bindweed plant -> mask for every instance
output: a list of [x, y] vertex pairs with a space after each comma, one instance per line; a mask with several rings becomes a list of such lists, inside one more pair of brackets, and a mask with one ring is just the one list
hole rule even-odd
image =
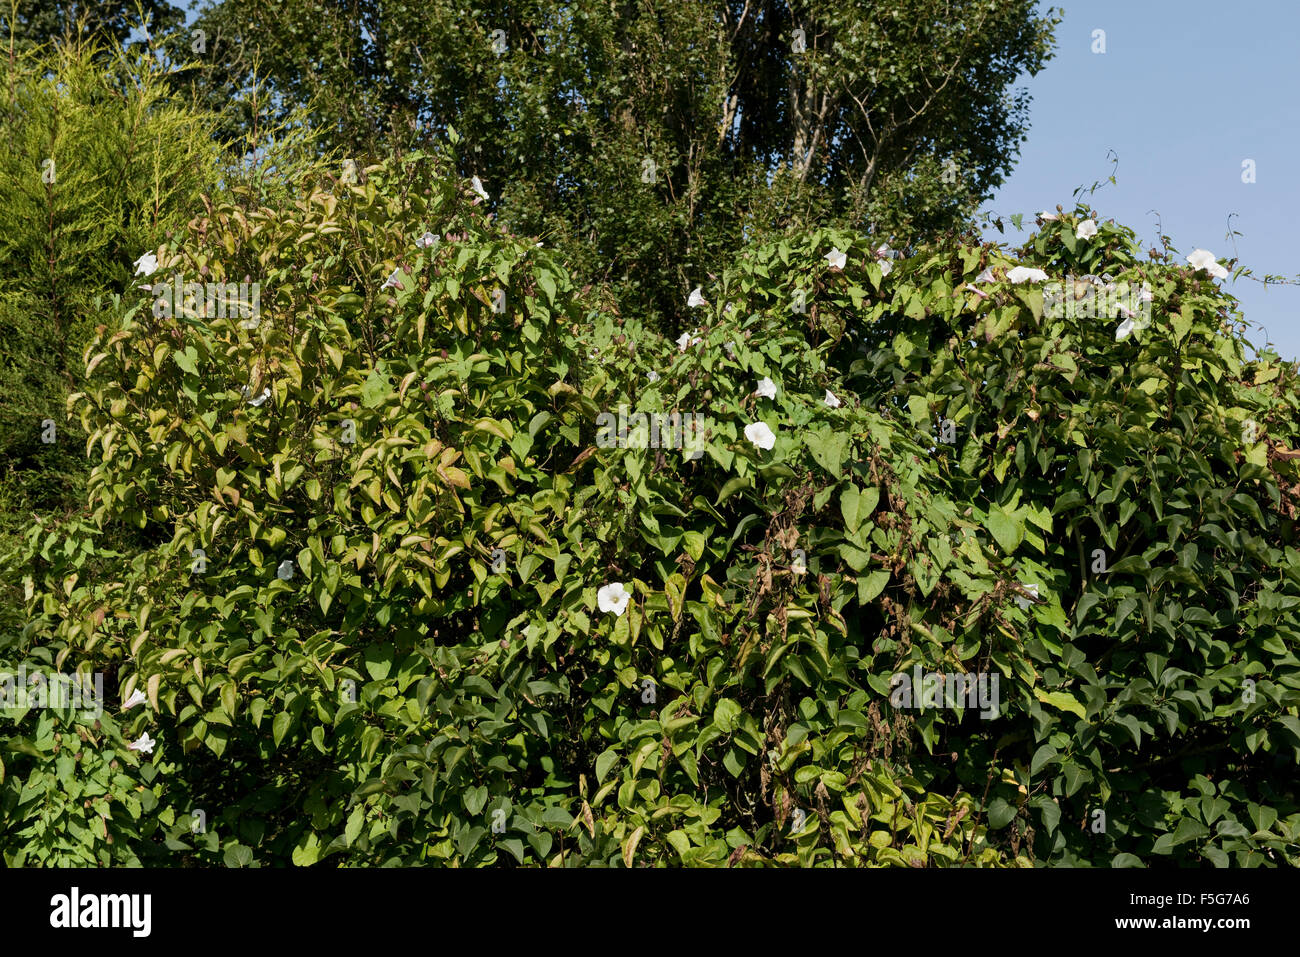
[[[743, 250], [723, 274], [683, 290], [680, 338], [650, 330], [598, 289], [579, 289], [545, 246], [499, 231], [444, 156], [409, 154], [277, 210], [216, 203], [182, 235], [152, 251], [160, 274], [262, 284], [257, 326], [199, 304], [155, 313], [152, 289], [125, 298], [87, 351], [88, 387], [71, 399], [94, 459], [84, 524], [32, 530], [31, 549], [42, 549], [17, 652], [106, 673], [130, 711], [122, 724], [149, 804], [113, 844], [142, 861], [277, 865], [981, 865], [1191, 863], [1277, 865], [1296, 862], [1297, 671], [1288, 612], [1300, 599], [1294, 544], [1294, 370], [1268, 353], [1251, 356], [1233, 326], [1233, 304], [1204, 268], [1163, 258], [1140, 264], [1128, 232], [1081, 210], [1052, 219], [1020, 253], [951, 241], [901, 256], [862, 235], [815, 229]], [[1047, 317], [1042, 283], [1075, 274], [1147, 284], [1151, 321], [1117, 338], [1117, 319]], [[124, 525], [153, 544], [90, 580], [78, 574], [95, 540]], [[30, 834], [53, 814], [21, 799], [5, 812]], [[620, 441], [600, 440], [621, 413]], [[204, 830], [185, 833], [197, 807]]]

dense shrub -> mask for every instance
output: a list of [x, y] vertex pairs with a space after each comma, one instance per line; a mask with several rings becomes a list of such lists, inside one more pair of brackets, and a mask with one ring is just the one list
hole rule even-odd
[[[202, 210], [202, 196], [225, 195], [238, 183], [256, 187], [251, 201], [282, 201], [285, 186], [329, 161], [311, 156], [312, 132], [301, 128], [302, 113], [294, 113], [289, 129], [256, 122], [236, 141], [223, 148], [211, 136], [215, 115], [171, 95], [172, 71], [150, 54], [95, 39], [44, 47], [26, 47], [0, 60], [0, 120], [7, 148], [0, 155], [0, 397], [0, 557], [14, 546], [34, 512], [55, 516], [81, 509], [86, 475], [85, 436], [66, 414], [66, 397], [81, 388], [84, 350], [102, 316], [99, 301], [135, 288], [140, 254]], [[0, 577], [0, 631], [14, 631], [21, 623], [18, 581]], [[235, 98], [236, 105], [258, 95], [256, 87]]]
[[[126, 296], [87, 352], [89, 386], [72, 400], [95, 457], [85, 522], [32, 529], [33, 593], [18, 653], [105, 673], [112, 701], [143, 690], [148, 704], [121, 717], [124, 736], [158, 741], [146, 760], [104, 725], [120, 775], [102, 773], [122, 841], [86, 825], [80, 840], [17, 852], [9, 835], [41, 832], [68, 802], [51, 792], [52, 718], [14, 742], [23, 756], [0, 785], [0, 826], [7, 857], [283, 864], [762, 864], [1295, 863], [1298, 675], [1287, 611], [1298, 602], [1292, 530], [1294, 369], [1271, 356], [1247, 358], [1229, 299], [1205, 277], [1163, 257], [1139, 265], [1131, 234], [1111, 224], [1078, 241], [1070, 214], [1046, 225], [1020, 259], [1053, 275], [1105, 272], [1151, 285], [1153, 321], [1117, 342], [1114, 320], [1053, 318], [1040, 283], [1007, 283], [1008, 252], [952, 240], [897, 260], [861, 236], [821, 229], [749, 249], [699, 297], [677, 344], [647, 329], [597, 289], [578, 290], [545, 246], [500, 232], [443, 159], [412, 156], [367, 170], [362, 184], [314, 191], [285, 212], [219, 204], [158, 252], [157, 281], [262, 279], [261, 320], [154, 315], [151, 293]], [[890, 679], [914, 671], [998, 677], [996, 710], [902, 707]], [[702, 450], [606, 447], [619, 408], [703, 416]], [[94, 579], [80, 575], [95, 540], [123, 525], [155, 544]], [[204, 812], [206, 833], [189, 834], [192, 811]]]

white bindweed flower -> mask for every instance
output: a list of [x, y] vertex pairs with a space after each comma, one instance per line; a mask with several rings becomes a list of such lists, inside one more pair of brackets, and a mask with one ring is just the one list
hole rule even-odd
[[1043, 211], [1038, 214], [1038, 218], [1045, 221], [1055, 221], [1060, 217], [1056, 214], [1050, 213], [1047, 211]]
[[697, 308], [708, 304], [702, 294], [701, 287], [696, 287], [690, 294], [687, 301], [688, 308]]
[[735, 359], [735, 345], [733, 341], [724, 342], [724, 348], [730, 358]]
[[1120, 323], [1116, 330], [1115, 337], [1116, 341], [1121, 341], [1129, 336], [1135, 330], [1135, 324], [1131, 316]]
[[[1022, 585], [1024, 590], [1035, 598], [1040, 598], [1037, 584]], [[1028, 610], [1031, 604], [1030, 600], [1017, 595], [1016, 600], [1022, 610]]]
[[140, 704], [146, 702], [147, 698], [146, 694], [138, 689], [135, 689], [122, 706], [122, 710], [127, 711]]
[[1215, 278], [1222, 279], [1229, 275], [1228, 270], [1219, 264], [1213, 254], [1206, 250], [1197, 248], [1186, 257], [1186, 261], [1196, 269], [1205, 271]]
[[701, 337], [693, 336], [689, 333], [684, 332], [676, 342], [679, 347], [679, 351], [684, 351], [691, 346], [698, 344], [703, 341]]
[[893, 267], [892, 261], [888, 260], [884, 260], [879, 264], [883, 275], [884, 276], [889, 275]]
[[426, 231], [423, 235], [416, 240], [416, 247], [427, 248], [431, 247], [437, 243], [437, 238], [432, 232]]
[[755, 394], [762, 398], [775, 399], [776, 395], [776, 387], [774, 382], [769, 377], [765, 377], [759, 381]]
[[135, 741], [128, 744], [128, 749], [147, 754], [151, 754], [156, 743], [146, 731]]
[[992, 271], [992, 267], [990, 266], [984, 269], [976, 278], [974, 281], [978, 283], [993, 282], [997, 281]]
[[846, 254], [837, 248], [833, 248], [830, 253], [826, 254], [825, 258], [833, 270], [841, 270], [844, 266], [846, 262]]
[[875, 250], [876, 256], [880, 258], [890, 257], [894, 251], [886, 244], [883, 244]]
[[1076, 230], [1076, 238], [1081, 239], [1087, 239], [1097, 235], [1098, 228], [1094, 220], [1088, 219], [1080, 223]]
[[489, 195], [485, 189], [479, 177], [477, 176], [473, 176], [471, 182], [472, 190], [485, 201], [489, 199]]
[[258, 407], [264, 404], [271, 394], [271, 390], [268, 386], [258, 397], [250, 400], [247, 403], [253, 406]]
[[400, 274], [400, 269], [394, 269], [391, 275], [386, 279], [381, 288], [401, 288], [401, 283], [399, 278]]
[[826, 389], [825, 395], [823, 400], [824, 404], [832, 408], [837, 408], [843, 404], [833, 393]]
[[155, 253], [147, 252], [140, 257], [134, 264], [136, 267], [135, 275], [142, 275], [149, 276], [158, 269], [158, 262]]
[[652, 370], [647, 375], [647, 379], [652, 383], [659, 381], [660, 377], [658, 373]]
[[760, 449], [769, 450], [775, 446], [775, 435], [769, 426], [761, 421], [747, 426], [744, 430], [745, 437], [755, 446]]
[[622, 616], [632, 595], [622, 583], [612, 583], [604, 586], [597, 593], [599, 611], [613, 613], [617, 616]]
[[1047, 275], [1044, 271], [1039, 269], [1020, 266], [1017, 266], [1008, 271], [1007, 278], [1011, 283], [1037, 282], [1047, 280]]

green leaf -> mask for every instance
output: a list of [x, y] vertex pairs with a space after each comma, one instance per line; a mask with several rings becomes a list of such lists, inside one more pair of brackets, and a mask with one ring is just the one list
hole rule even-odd
[[838, 478], [841, 473], [847, 453], [849, 437], [846, 433], [828, 428], [827, 426], [805, 435], [804, 443], [815, 461], [833, 477]]
[[554, 304], [556, 295], [556, 287], [554, 279], [548, 270], [537, 273], [537, 280], [538, 284], [546, 296], [548, 303]]
[[1045, 831], [1049, 834], [1054, 833], [1059, 825], [1061, 810], [1059, 804], [1053, 799], [1046, 795], [1038, 795], [1029, 802], [1039, 810]]
[[481, 785], [465, 789], [463, 797], [463, 802], [466, 809], [470, 814], [475, 816], [479, 815], [489, 799], [489, 793], [486, 787]]
[[1056, 748], [1049, 744], [1044, 744], [1037, 749], [1031, 761], [1030, 770], [1031, 776], [1036, 775], [1041, 768], [1047, 764], [1058, 760], [1058, 754]]
[[1194, 309], [1191, 304], [1185, 302], [1178, 313], [1172, 315], [1172, 323], [1175, 343], [1181, 343], [1190, 332], [1194, 323]]
[[875, 509], [878, 503], [880, 493], [878, 488], [872, 487], [862, 491], [854, 485], [847, 485], [841, 493], [840, 504], [841, 513], [848, 531], [857, 532]]
[[694, 561], [699, 562], [703, 555], [707, 540], [701, 533], [694, 531], [686, 531], [683, 536], [682, 547], [686, 554]]
[[281, 712], [274, 718], [272, 729], [274, 746], [278, 747], [288, 731], [293, 720], [292, 716], [287, 712]]
[[518, 838], [507, 838], [498, 840], [497, 846], [505, 850], [520, 864], [524, 864], [524, 846], [522, 841]]
[[294, 849], [292, 853], [292, 862], [298, 866], [309, 866], [316, 863], [319, 858], [320, 846], [318, 835], [313, 832], [307, 834]]
[[867, 575], [858, 577], [858, 603], [865, 606], [881, 593], [891, 577], [891, 572], [887, 570], [878, 570]]
[[734, 494], [739, 491], [752, 485], [752, 476], [744, 476], [730, 479], [722, 487], [715, 505], [719, 506]]
[[468, 858], [487, 830], [481, 827], [468, 827], [463, 829], [456, 835], [455, 842], [458, 850], [463, 858]]
[[250, 847], [240, 844], [234, 844], [227, 847], [224, 853], [224, 861], [227, 868], [246, 868], [252, 865], [253, 859], [253, 852]]
[[361, 393], [362, 405], [367, 408], [376, 408], [382, 405], [392, 391], [392, 387], [388, 376], [382, 374], [376, 369], [370, 373], [362, 387]]
[[740, 718], [743, 712], [741, 706], [731, 699], [723, 698], [716, 704], [714, 712], [714, 723], [722, 733], [727, 734], [734, 732], [739, 725]]
[[1014, 552], [1024, 538], [1025, 530], [1024, 522], [1009, 514], [999, 507], [995, 506], [989, 510], [985, 525], [1004, 552], [1010, 554]]
[[598, 784], [602, 784], [610, 768], [618, 761], [619, 755], [612, 749], [607, 749], [599, 755], [595, 763], [596, 779]]
[[1193, 840], [1201, 839], [1210, 835], [1210, 829], [1200, 822], [1189, 816], [1185, 816], [1179, 822], [1174, 832], [1171, 842], [1173, 846]]
[[391, 646], [371, 645], [364, 651], [364, 662], [366, 670], [373, 680], [380, 681], [387, 678], [391, 671], [394, 661], [394, 650]]
[[995, 830], [1005, 827], [1016, 817], [1017, 809], [1001, 797], [995, 797], [990, 803], [987, 810], [988, 822], [989, 827]]
[[909, 413], [912, 423], [919, 429], [927, 429], [930, 425], [930, 402], [925, 396], [913, 395], [908, 398]]
[[198, 354], [194, 347], [188, 346], [184, 351], [178, 350], [174, 351], [172, 355], [174, 361], [179, 368], [192, 375], [198, 375], [197, 360]]

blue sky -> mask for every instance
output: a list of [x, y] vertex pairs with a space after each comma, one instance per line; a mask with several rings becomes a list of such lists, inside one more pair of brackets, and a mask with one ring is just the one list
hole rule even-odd
[[[1295, 0], [1241, 0], [1228, 4], [1198, 0], [1090, 0], [1054, 4], [1066, 12], [1057, 30], [1057, 55], [1038, 76], [1021, 81], [1033, 96], [1028, 135], [1015, 169], [984, 209], [1002, 214], [1026, 213], [1022, 235], [1005, 222], [1009, 242], [1018, 246], [1034, 227], [1033, 214], [1060, 204], [1071, 210], [1073, 190], [1110, 176], [1109, 149], [1118, 154], [1117, 185], [1106, 184], [1088, 199], [1100, 215], [1132, 227], [1147, 248], [1158, 243], [1157, 210], [1163, 230], [1183, 257], [1199, 246], [1224, 259], [1236, 256], [1255, 273], [1300, 277], [1300, 161], [1300, 48], [1300, 3]], [[1246, 336], [1259, 348], [1269, 340], [1284, 358], [1300, 358], [1300, 286], [1268, 285], [1244, 278], [1222, 280], [1253, 326]], [[1106, 53], [1092, 53], [1093, 30], [1105, 30]], [[1255, 160], [1256, 183], [1242, 183], [1242, 162]], [[1236, 245], [1226, 238], [1232, 213]], [[997, 229], [989, 227], [985, 238], [998, 239]]]

